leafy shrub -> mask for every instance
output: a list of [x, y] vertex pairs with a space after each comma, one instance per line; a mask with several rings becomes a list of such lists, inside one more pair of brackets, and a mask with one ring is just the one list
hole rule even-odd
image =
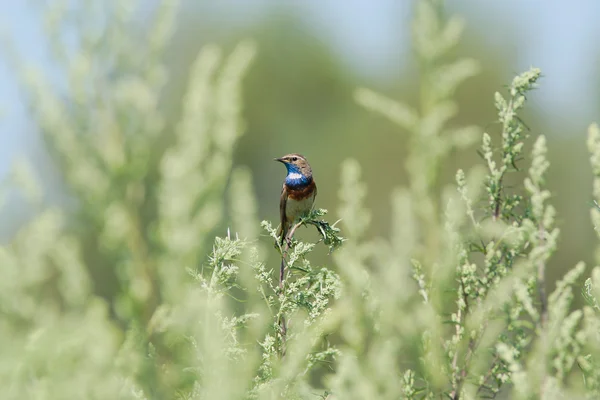
[[[232, 151], [242, 132], [240, 83], [256, 51], [253, 42], [240, 43], [226, 58], [216, 46], [206, 46], [193, 65], [183, 110], [172, 134], [160, 107], [160, 93], [167, 80], [162, 60], [173, 21], [173, 2], [164, 1], [143, 45], [128, 31], [135, 9], [114, 0], [96, 9], [92, 2], [83, 2], [68, 12], [57, 7], [48, 11], [48, 27], [58, 65], [65, 71], [66, 88], [13, 58], [38, 125], [53, 152], [77, 206], [74, 213], [46, 207], [9, 244], [0, 249], [1, 360], [0, 365], [3, 398], [194, 399], [280, 398], [293, 399], [484, 398], [503, 392], [512, 398], [600, 397], [598, 293], [600, 268], [593, 269], [582, 291], [590, 306], [571, 310], [577, 279], [585, 274], [582, 262], [567, 273], [550, 294], [546, 290], [546, 263], [556, 250], [559, 233], [545, 180], [548, 165], [545, 136], [533, 137], [518, 115], [542, 74], [534, 68], [515, 77], [506, 93], [495, 93], [499, 132], [482, 133], [477, 127], [449, 128], [458, 108], [452, 96], [459, 85], [480, 69], [474, 59], [446, 60], [461, 36], [462, 22], [457, 18], [446, 19], [438, 1], [420, 0], [415, 4], [414, 49], [422, 72], [420, 104], [418, 110], [362, 87], [354, 94], [359, 105], [384, 116], [411, 135], [406, 164], [410, 185], [393, 190], [390, 238], [369, 238], [370, 213], [363, 205], [367, 191], [358, 162], [348, 159], [342, 166], [338, 228], [324, 220], [326, 210], [314, 210], [299, 223], [315, 226], [322, 239], [314, 244], [295, 239], [281, 248], [272, 222], [258, 222], [251, 173], [242, 167], [233, 168]], [[441, 168], [453, 148], [466, 148], [481, 139], [481, 165], [456, 172], [456, 181], [437, 194]], [[600, 202], [600, 129], [590, 126], [588, 145], [594, 172], [594, 198]], [[42, 201], [24, 166], [14, 175], [33, 203]], [[314, 248], [329, 246], [331, 265], [317, 266], [310, 261]], [[64, 31], [74, 21], [79, 34], [77, 43], [66, 47]], [[97, 12], [106, 17], [100, 28], [79, 23]], [[228, 234], [212, 238], [229, 210]], [[267, 252], [280, 252], [281, 266], [266, 263]], [[592, 223], [600, 226], [600, 208], [591, 210]], [[534, 142], [530, 155], [523, 148], [527, 140]], [[113, 289], [104, 290], [101, 281], [108, 281]]]

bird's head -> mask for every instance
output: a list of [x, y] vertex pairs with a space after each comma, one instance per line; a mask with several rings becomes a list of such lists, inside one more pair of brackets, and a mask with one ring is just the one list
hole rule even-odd
[[310, 166], [305, 157], [299, 154], [293, 153], [294, 154], [289, 154], [279, 158], [274, 159], [282, 163], [286, 166], [288, 174], [300, 174], [305, 177], [312, 177], [312, 170]]

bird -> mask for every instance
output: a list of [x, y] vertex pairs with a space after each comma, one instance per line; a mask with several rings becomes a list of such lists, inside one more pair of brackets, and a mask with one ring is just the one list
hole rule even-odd
[[296, 153], [292, 153], [273, 160], [283, 163], [287, 169], [287, 175], [283, 184], [280, 201], [280, 225], [278, 233], [281, 237], [281, 244], [287, 239], [288, 231], [295, 221], [312, 209], [317, 192], [317, 187], [314, 180], [311, 167], [305, 157]]

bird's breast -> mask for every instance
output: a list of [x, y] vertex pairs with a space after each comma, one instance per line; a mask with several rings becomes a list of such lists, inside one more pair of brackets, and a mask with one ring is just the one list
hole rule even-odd
[[316, 193], [316, 186], [313, 180], [310, 184], [303, 188], [297, 188], [297, 189], [288, 187], [286, 188], [287, 194], [286, 208], [285, 212], [288, 220], [294, 220], [311, 209], [313, 205]]
[[307, 212], [311, 209], [314, 202], [314, 195], [300, 200], [295, 200], [289, 196], [286, 205], [286, 215], [288, 220], [292, 221], [299, 217], [303, 214]]

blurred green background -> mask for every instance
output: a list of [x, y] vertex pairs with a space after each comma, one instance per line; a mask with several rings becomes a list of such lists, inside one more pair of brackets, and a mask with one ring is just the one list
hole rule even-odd
[[[254, 174], [255, 193], [259, 200], [259, 218], [276, 221], [283, 168], [271, 159], [293, 151], [303, 153], [312, 165], [319, 188], [318, 206], [335, 212], [339, 185], [339, 164], [349, 156], [360, 161], [369, 190], [367, 204], [373, 211], [372, 235], [388, 236], [391, 188], [406, 183], [404, 165], [406, 134], [387, 120], [364, 110], [352, 100], [356, 87], [368, 87], [412, 105], [418, 104], [418, 66], [412, 53], [410, 38], [412, 1], [317, 1], [233, 0], [217, 2], [183, 0], [166, 60], [170, 74], [161, 105], [169, 119], [168, 125], [175, 125], [181, 109], [181, 100], [187, 86], [188, 71], [199, 50], [207, 43], [217, 43], [228, 51], [242, 38], [253, 38], [259, 46], [257, 56], [244, 83], [245, 132], [235, 152], [234, 164], [249, 166]], [[510, 0], [502, 2], [448, 1], [448, 11], [466, 19], [466, 30], [456, 55], [472, 57], [480, 62], [482, 72], [462, 86], [457, 95], [460, 106], [459, 116], [452, 122], [457, 126], [477, 124], [498, 139], [493, 93], [530, 65], [540, 67], [545, 75], [540, 87], [528, 102], [525, 121], [533, 134], [547, 134], [551, 166], [548, 180], [562, 233], [558, 251], [548, 270], [552, 280], [581, 260], [592, 262], [595, 240], [589, 218], [591, 175], [585, 144], [586, 127], [594, 120], [600, 120], [598, 71], [600, 26], [600, 3], [589, 0], [577, 3]], [[70, 208], [76, 207], [36, 128], [13, 71], [7, 63], [0, 63], [0, 178], [5, 179], [13, 163], [23, 157], [35, 165], [35, 174], [44, 188], [44, 202]], [[40, 4], [36, 1], [4, 3], [0, 23], [25, 61], [36, 65], [61, 82], [61, 74], [49, 59]], [[2, 242], [9, 242], [19, 227], [36, 213], [36, 207], [28, 206], [21, 195], [15, 190], [2, 210], [0, 232]], [[455, 171], [481, 162], [474, 148], [455, 153], [444, 167], [445, 184], [452, 182]], [[139, 12], [134, 29], [144, 38], [145, 21], [155, 2], [146, 2]]]

